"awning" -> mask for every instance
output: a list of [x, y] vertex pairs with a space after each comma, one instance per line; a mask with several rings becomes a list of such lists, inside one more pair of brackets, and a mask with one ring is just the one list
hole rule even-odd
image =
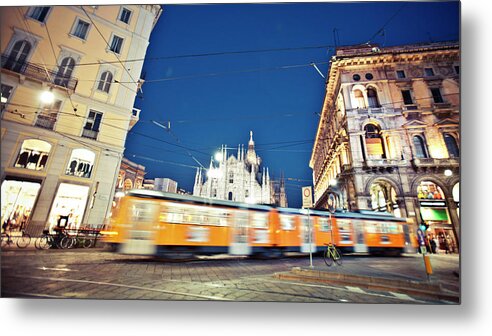
[[437, 209], [431, 208], [421, 207], [421, 211], [422, 217], [425, 220], [438, 221], [447, 221], [449, 220], [446, 209]]

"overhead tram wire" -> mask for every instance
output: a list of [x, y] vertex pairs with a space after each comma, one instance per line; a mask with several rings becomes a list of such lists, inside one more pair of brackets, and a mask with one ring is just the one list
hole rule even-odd
[[[133, 59], [120, 60], [128, 63], [131, 62], [156, 61], [174, 59], [187, 58], [206, 57], [213, 56], [230, 55], [234, 55], [256, 53], [272, 52], [289, 51], [305, 50], [314, 49], [329, 49], [335, 47], [332, 45], [319, 45], [317, 46], [291, 47], [283, 48], [259, 49], [248, 50], [238, 51], [229, 51], [217, 52], [203, 53], [191, 54], [168, 56], [163, 56]], [[95, 62], [80, 63], [79, 66], [96, 66], [102, 64], [106, 64], [117, 63], [120, 61], [106, 61], [101, 63]]]
[[381, 28], [376, 31], [373, 35], [365, 44], [368, 45], [371, 43], [374, 38], [383, 32], [384, 32], [385, 27], [398, 15], [401, 10], [405, 7], [406, 3], [403, 3], [395, 13], [381, 26]]
[[[79, 6], [89, 19], [96, 29], [108, 48], [111, 48], [108, 41], [107, 41], [102, 33], [99, 29], [98, 27], [91, 17], [87, 12], [83, 6]], [[123, 69], [127, 72], [130, 78], [133, 82], [134, 83], [138, 84], [139, 82], [135, 80], [129, 71], [126, 67], [122, 62], [118, 56], [116, 52], [113, 52], [114, 55], [118, 61], [121, 65]]]

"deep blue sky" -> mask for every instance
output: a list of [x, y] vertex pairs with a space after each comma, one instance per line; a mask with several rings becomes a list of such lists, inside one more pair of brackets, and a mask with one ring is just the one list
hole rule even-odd
[[[301, 185], [311, 185], [312, 171], [308, 166], [313, 142], [324, 97], [325, 81], [311, 65], [277, 70], [271, 69], [283, 66], [305, 65], [315, 61], [322, 73], [326, 74], [333, 47], [282, 51], [225, 54], [214, 56], [169, 58], [164, 57], [197, 54], [334, 45], [333, 28], [338, 30], [339, 46], [364, 43], [386, 24], [383, 36], [379, 35], [372, 41], [384, 46], [459, 39], [459, 2], [406, 3], [396, 2], [362, 2], [354, 3], [238, 4], [212, 5], [164, 5], [164, 10], [152, 34], [143, 69], [146, 81], [143, 87], [143, 98], [136, 98], [136, 107], [142, 109], [140, 120], [128, 135], [125, 157], [146, 167], [146, 178], [168, 177], [177, 181], [179, 187], [192, 192], [196, 168], [197, 164], [188, 152], [208, 168], [211, 155], [223, 144], [237, 148], [238, 144], [247, 145], [250, 130], [254, 131], [257, 153], [275, 178], [283, 171], [286, 178], [289, 207], [301, 207]], [[171, 122], [172, 134], [155, 125], [152, 120], [162, 123]]]

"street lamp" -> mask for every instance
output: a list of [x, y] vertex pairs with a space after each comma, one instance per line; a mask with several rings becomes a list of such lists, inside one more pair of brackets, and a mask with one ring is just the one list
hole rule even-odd
[[50, 90], [48, 91], [43, 91], [40, 96], [41, 100], [44, 104], [48, 105], [52, 103], [53, 103], [54, 99], [54, 95], [50, 88]]
[[338, 183], [336, 179], [332, 179], [329, 181], [329, 185], [334, 187], [337, 186], [337, 182]]
[[453, 173], [450, 169], [446, 169], [444, 172], [444, 175], [448, 177], [453, 175]]

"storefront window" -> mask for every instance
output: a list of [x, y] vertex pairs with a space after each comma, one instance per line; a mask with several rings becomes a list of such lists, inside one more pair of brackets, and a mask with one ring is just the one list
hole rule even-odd
[[11, 180], [6, 180], [2, 183], [1, 190], [1, 209], [2, 231], [6, 229], [13, 231], [24, 230], [27, 224], [33, 209], [34, 204], [40, 189], [41, 185], [40, 183]]
[[419, 199], [438, 199], [440, 200], [445, 198], [442, 189], [434, 183], [429, 181], [422, 181], [417, 189], [417, 195]]
[[66, 171], [66, 175], [82, 177], [86, 178], [90, 178], [92, 171], [95, 158], [95, 153], [89, 150], [85, 149], [74, 149], [70, 158]]
[[371, 199], [371, 207], [373, 211], [377, 211], [393, 213], [396, 216], [402, 216], [397, 202], [397, 194], [395, 188], [390, 185], [391, 184], [381, 182], [377, 182], [372, 184], [370, 189]]
[[61, 183], [57, 192], [51, 211], [49, 218], [49, 226], [51, 231], [55, 227], [62, 227], [74, 229], [78, 229], [82, 221], [88, 197], [89, 187], [78, 185], [65, 183]]
[[34, 170], [42, 170], [45, 168], [48, 158], [52, 146], [47, 142], [35, 139], [28, 139], [23, 142], [21, 149], [16, 161], [15, 166], [19, 168], [24, 168]]

